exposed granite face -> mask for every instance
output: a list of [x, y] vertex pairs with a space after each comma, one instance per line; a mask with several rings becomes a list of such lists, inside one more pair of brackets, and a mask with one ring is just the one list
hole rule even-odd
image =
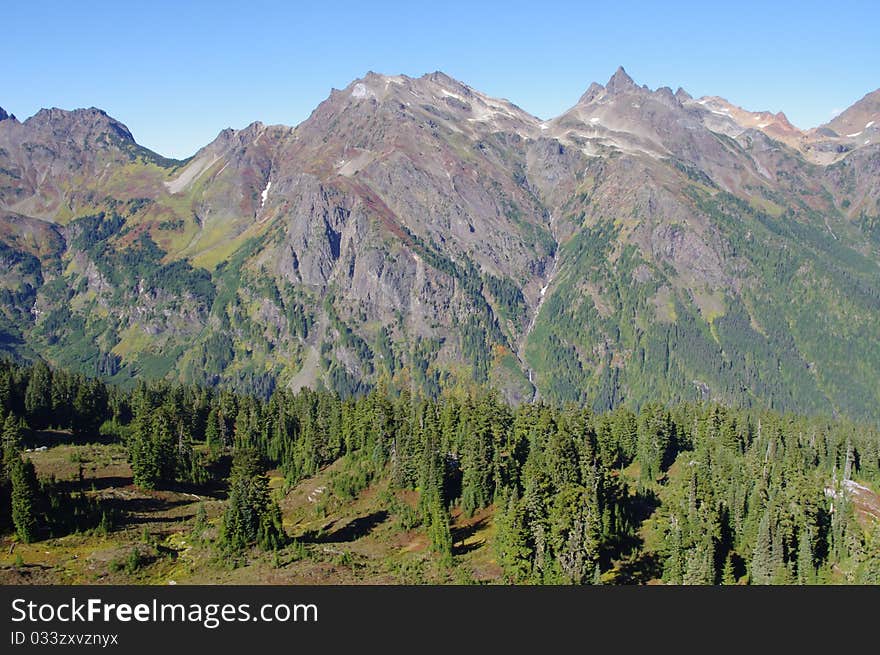
[[[0, 280], [5, 288], [26, 284], [30, 290], [6, 303], [7, 343], [21, 343], [57, 362], [112, 360], [120, 368], [245, 389], [322, 384], [347, 390], [385, 375], [427, 388], [475, 378], [493, 383], [512, 401], [534, 397], [533, 382], [553, 400], [560, 352], [591, 394], [614, 368], [618, 399], [635, 393], [627, 371], [644, 376], [638, 339], [659, 324], [673, 324], [691, 309], [718, 348], [712, 371], [755, 357], [744, 343], [759, 336], [769, 340], [760, 357], [820, 359], [797, 324], [807, 308], [769, 329], [759, 310], [779, 284], [749, 248], [775, 243], [773, 253], [802, 262], [797, 274], [820, 296], [842, 294], [849, 283], [876, 290], [880, 212], [880, 146], [875, 144], [876, 91], [821, 129], [801, 132], [780, 112], [748, 112], [718, 97], [694, 99], [686, 91], [641, 87], [620, 67], [605, 85], [593, 83], [569, 111], [542, 121], [506, 100], [491, 98], [439, 72], [416, 78], [370, 74], [329, 95], [298, 127], [253, 125], [227, 130], [185, 162], [166, 159], [139, 146], [125, 126], [99, 110], [43, 110], [21, 123], [0, 110], [0, 240], [6, 246]], [[685, 358], [675, 363], [687, 387], [711, 375]], [[821, 380], [822, 363], [814, 365], [818, 397], [837, 398]], [[761, 365], [735, 384], [761, 389]], [[819, 275], [812, 256], [824, 258], [833, 273]], [[715, 321], [729, 314], [736, 323], [718, 330]], [[829, 317], [827, 337], [845, 324]], [[754, 242], [756, 229], [771, 230], [761, 243]], [[878, 315], [869, 303], [858, 321]], [[686, 397], [685, 388], [669, 388], [669, 396]]]

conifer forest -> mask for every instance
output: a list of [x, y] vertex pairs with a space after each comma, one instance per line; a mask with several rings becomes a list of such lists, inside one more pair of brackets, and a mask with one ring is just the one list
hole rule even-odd
[[[71, 536], [106, 540], [126, 533], [133, 509], [97, 488], [82, 464], [69, 479], [36, 474], [48, 440], [89, 446], [93, 453], [118, 448], [132, 479], [125, 481], [145, 494], [171, 490], [214, 500], [210, 518], [206, 500], [191, 501], [191, 514], [175, 527], [177, 540], [142, 534], [137, 545], [109, 563], [108, 575], [136, 577], [181, 556], [181, 536], [204, 553], [205, 567], [246, 571], [257, 562], [270, 569], [294, 568], [327, 556], [326, 543], [353, 544], [378, 524], [388, 524], [387, 535], [418, 535], [424, 546], [416, 561], [399, 552], [384, 563], [400, 582], [484, 582], [528, 584], [803, 584], [880, 582], [880, 530], [877, 495], [869, 490], [880, 482], [880, 436], [876, 428], [854, 422], [729, 408], [713, 403], [657, 404], [599, 412], [573, 405], [526, 403], [513, 407], [480, 386], [455, 389], [434, 398], [381, 384], [366, 394], [344, 398], [327, 391], [274, 392], [266, 399], [201, 387], [151, 381], [128, 389], [42, 365], [24, 366], [7, 362], [0, 367], [3, 457], [0, 528], [23, 548], [38, 543], [58, 543]], [[334, 531], [288, 525], [282, 512], [283, 498], [323, 472], [326, 484], [310, 497], [309, 518], [331, 516], [370, 493], [376, 510]], [[479, 515], [493, 526], [479, 542], [467, 543], [468, 521]], [[475, 580], [467, 559], [471, 550], [486, 551], [483, 578]], [[356, 553], [341, 550], [329, 561], [336, 567], [371, 568], [354, 560]]]

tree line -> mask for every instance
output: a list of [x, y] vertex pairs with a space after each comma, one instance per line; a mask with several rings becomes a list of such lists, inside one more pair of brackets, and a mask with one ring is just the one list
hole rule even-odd
[[[451, 513], [490, 512], [495, 526], [492, 547], [505, 580], [512, 583], [579, 584], [644, 581], [655, 577], [674, 584], [880, 582], [880, 529], [859, 510], [853, 489], [880, 484], [880, 435], [874, 427], [836, 420], [733, 409], [708, 402], [665, 406], [655, 403], [600, 413], [578, 405], [553, 406], [541, 403], [510, 406], [489, 388], [456, 388], [435, 399], [380, 384], [364, 396], [342, 398], [330, 392], [275, 390], [267, 400], [220, 390], [151, 380], [128, 390], [38, 364], [30, 366], [0, 363], [0, 411], [3, 415], [2, 530], [14, 530], [23, 541], [45, 537], [37, 527], [59, 502], [57, 489], [38, 480], [22, 446], [30, 432], [51, 427], [69, 431], [77, 438], [125, 443], [135, 484], [145, 489], [218, 485], [228, 494], [218, 542], [230, 552], [280, 548], [290, 542], [264, 472], [275, 466], [290, 487], [340, 459], [330, 490], [340, 499], [352, 498], [375, 481], [388, 478], [392, 490], [418, 491], [416, 509], [388, 495], [389, 511], [424, 529], [440, 563], [451, 564], [455, 558]], [[80, 492], [78, 521], [112, 528], [112, 518]], [[78, 527], [56, 524], [54, 534]]]

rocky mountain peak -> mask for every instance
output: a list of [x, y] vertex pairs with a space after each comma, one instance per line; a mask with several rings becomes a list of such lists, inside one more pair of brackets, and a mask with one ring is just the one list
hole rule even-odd
[[840, 137], [854, 138], [863, 136], [865, 131], [873, 129], [880, 129], [880, 88], [863, 97], [822, 127], [830, 128]]
[[460, 88], [464, 88], [470, 90], [464, 84], [452, 77], [441, 71], [435, 71], [435, 72], [424, 75], [421, 79], [429, 81], [444, 87], [457, 89]]
[[671, 105], [680, 105], [681, 101], [672, 91], [670, 87], [663, 86], [659, 88], [654, 92], [654, 96], [666, 104]]
[[265, 130], [265, 125], [259, 121], [255, 121], [242, 129], [226, 128], [220, 131], [215, 141], [223, 142], [242, 141], [251, 140]]
[[635, 91], [639, 89], [632, 78], [626, 72], [624, 68], [620, 66], [609, 80], [605, 87], [606, 92], [610, 94], [617, 94]]
[[775, 120], [780, 124], [780, 126], [786, 129], [794, 130], [796, 129], [792, 123], [788, 119], [784, 112], [780, 111], [774, 115]]
[[110, 133], [129, 142], [134, 143], [134, 139], [128, 128], [123, 124], [110, 116], [103, 110], [94, 107], [85, 109], [65, 110], [57, 108], [42, 109], [22, 124], [38, 131], [45, 131], [50, 130], [54, 133], [64, 132], [72, 136], [90, 134]]
[[605, 87], [597, 83], [593, 82], [579, 100], [579, 104], [588, 104], [601, 96], [605, 91]]

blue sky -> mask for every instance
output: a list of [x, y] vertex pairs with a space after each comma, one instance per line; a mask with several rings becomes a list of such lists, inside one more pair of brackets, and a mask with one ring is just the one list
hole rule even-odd
[[226, 127], [240, 128], [255, 120], [296, 125], [331, 92], [370, 71], [416, 76], [439, 69], [488, 94], [507, 98], [540, 118], [555, 116], [571, 106], [593, 80], [604, 84], [619, 64], [640, 84], [685, 88], [694, 95], [720, 95], [748, 109], [782, 111], [799, 127], [815, 127], [880, 85], [880, 19], [876, 1], [798, 2], [630, 2], [623, 0], [600, 2], [365, 2], [273, 3], [260, 0], [199, 2], [19, 2], [3, 7], [4, 37], [0, 42], [0, 106], [24, 120], [42, 107], [100, 107], [129, 126], [138, 142], [167, 156], [187, 157]]

